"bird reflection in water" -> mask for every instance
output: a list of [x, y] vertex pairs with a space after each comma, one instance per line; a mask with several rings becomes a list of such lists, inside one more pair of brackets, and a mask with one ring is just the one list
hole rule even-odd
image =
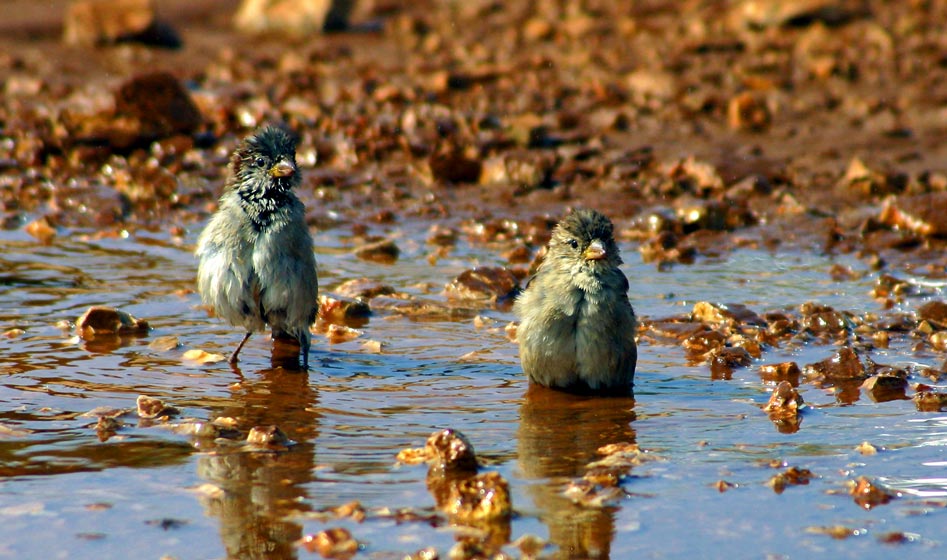
[[635, 419], [634, 398], [606, 398], [574, 395], [532, 384], [520, 409], [520, 425], [518, 433], [518, 465], [524, 478], [531, 481], [528, 491], [532, 497], [540, 519], [548, 526], [551, 542], [558, 547], [558, 558], [609, 558], [611, 544], [614, 534], [614, 506], [591, 508], [577, 505], [562, 493], [568, 483], [585, 474], [587, 464], [601, 458], [597, 449], [610, 444], [634, 444], [636, 435], [631, 423]]
[[257, 426], [278, 426], [295, 444], [288, 446], [276, 446], [271, 450], [256, 450], [247, 447], [215, 448], [198, 459], [198, 474], [209, 483], [219, 487], [223, 492], [201, 497], [209, 515], [219, 518], [221, 538], [229, 558], [260, 559], [278, 559], [298, 558], [298, 548], [295, 544], [302, 536], [302, 525], [289, 520], [296, 514], [305, 510], [308, 501], [305, 488], [313, 479], [315, 456], [314, 442], [318, 434], [319, 416], [316, 411], [318, 394], [310, 384], [308, 375], [294, 368], [278, 367], [282, 360], [291, 360], [291, 366], [297, 364], [299, 347], [275, 341], [273, 352], [273, 368], [260, 371], [251, 379], [244, 380], [235, 388], [231, 405], [215, 410], [215, 415], [237, 419], [239, 430], [244, 433]]

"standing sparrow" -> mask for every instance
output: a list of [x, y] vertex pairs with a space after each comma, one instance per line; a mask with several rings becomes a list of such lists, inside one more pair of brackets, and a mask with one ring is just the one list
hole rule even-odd
[[577, 392], [630, 394], [638, 355], [635, 340], [636, 317], [627, 297], [628, 280], [618, 267], [622, 262], [613, 235], [613, 226], [609, 219], [595, 210], [579, 209], [571, 212], [554, 228], [545, 258], [515, 303], [514, 310], [520, 319], [517, 335], [522, 366], [531, 381], [540, 385]]
[[232, 325], [245, 327], [247, 333], [229, 359], [236, 364], [240, 351], [253, 332], [263, 331], [267, 325], [271, 326], [274, 339], [289, 336], [296, 339], [301, 347], [304, 368], [308, 368], [308, 356], [311, 343], [310, 325], [314, 322], [317, 311], [318, 280], [312, 239], [305, 221], [305, 207], [291, 190], [301, 183], [295, 159], [295, 137], [287, 130], [269, 125], [244, 140], [233, 153], [230, 163], [230, 173], [218, 210], [200, 236], [195, 254], [199, 258], [198, 289], [204, 302]]

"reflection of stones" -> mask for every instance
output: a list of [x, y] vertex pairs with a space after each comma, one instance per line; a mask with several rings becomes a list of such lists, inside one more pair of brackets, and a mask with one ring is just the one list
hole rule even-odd
[[[213, 440], [206, 442], [207, 453], [198, 457], [197, 474], [218, 491], [198, 494], [208, 514], [219, 519], [221, 540], [229, 558], [254, 559], [295, 558], [300, 554], [297, 543], [302, 536], [302, 526], [289, 520], [298, 517], [300, 508], [306, 508], [305, 484], [311, 482], [315, 459], [313, 444], [319, 423], [315, 412], [317, 396], [310, 385], [307, 376], [297, 371], [275, 368], [257, 372], [258, 379], [244, 381], [235, 387], [231, 404], [215, 412], [219, 421], [248, 435], [246, 442]], [[296, 445], [287, 446], [291, 437]], [[298, 353], [292, 357], [298, 362]]]
[[802, 397], [789, 381], [784, 380], [779, 383], [772, 393], [768, 402], [763, 408], [780, 433], [796, 433], [801, 425], [801, 418], [800, 414], [804, 404]]
[[[633, 398], [599, 398], [578, 396], [534, 386], [529, 389], [520, 411], [521, 416], [518, 437], [518, 464], [525, 478], [536, 481], [528, 489], [539, 512], [539, 517], [549, 528], [550, 539], [559, 549], [559, 556], [573, 558], [608, 558], [614, 533], [614, 508], [605, 506], [614, 505], [618, 496], [625, 494], [618, 486], [609, 486], [608, 480], [618, 484], [633, 461], [635, 433], [630, 424], [635, 418]], [[609, 444], [623, 444], [605, 451], [607, 457], [589, 467], [597, 459], [601, 459], [599, 450]], [[573, 478], [583, 475], [589, 477], [573, 480], [564, 489], [562, 477]], [[610, 459], [616, 464], [599, 464]]]
[[508, 483], [498, 472], [477, 473], [478, 464], [473, 446], [462, 433], [451, 429], [444, 429], [429, 436], [424, 449], [410, 449], [399, 453], [399, 460], [416, 463], [425, 461], [430, 465], [426, 482], [438, 508], [447, 515], [451, 524], [462, 527], [467, 530], [458, 532], [458, 554], [464, 554], [493, 556], [510, 539], [511, 531], [510, 520], [512, 509]]
[[278, 511], [279, 505], [295, 498], [295, 493], [291, 486], [281, 484], [278, 471], [274, 472], [271, 464], [277, 460], [274, 456], [265, 454], [232, 453], [202, 456], [198, 460], [198, 475], [218, 486], [224, 491], [214, 495], [202, 496], [201, 500], [209, 515], [220, 519], [222, 540], [230, 558], [290, 558], [295, 556], [295, 543], [301, 536], [301, 526], [280, 519], [285, 512]]

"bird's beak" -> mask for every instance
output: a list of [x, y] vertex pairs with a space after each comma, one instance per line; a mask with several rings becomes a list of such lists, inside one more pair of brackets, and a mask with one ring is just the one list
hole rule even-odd
[[281, 159], [271, 168], [270, 172], [271, 176], [278, 178], [291, 176], [296, 173], [296, 167], [292, 162], [285, 159]]
[[593, 240], [586, 249], [583, 254], [583, 258], [586, 260], [601, 260], [605, 258], [607, 253], [601, 241], [599, 240]]

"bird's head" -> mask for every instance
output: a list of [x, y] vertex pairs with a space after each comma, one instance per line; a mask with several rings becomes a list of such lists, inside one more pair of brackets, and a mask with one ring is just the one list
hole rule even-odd
[[231, 162], [236, 187], [244, 199], [254, 200], [278, 198], [301, 182], [295, 158], [296, 146], [296, 138], [292, 132], [284, 128], [276, 126], [266, 126], [244, 140], [234, 152]]
[[548, 258], [566, 259], [586, 269], [597, 270], [619, 266], [622, 262], [618, 248], [613, 236], [613, 225], [609, 219], [597, 211], [589, 209], [576, 209], [569, 213], [555, 228], [550, 241]]

